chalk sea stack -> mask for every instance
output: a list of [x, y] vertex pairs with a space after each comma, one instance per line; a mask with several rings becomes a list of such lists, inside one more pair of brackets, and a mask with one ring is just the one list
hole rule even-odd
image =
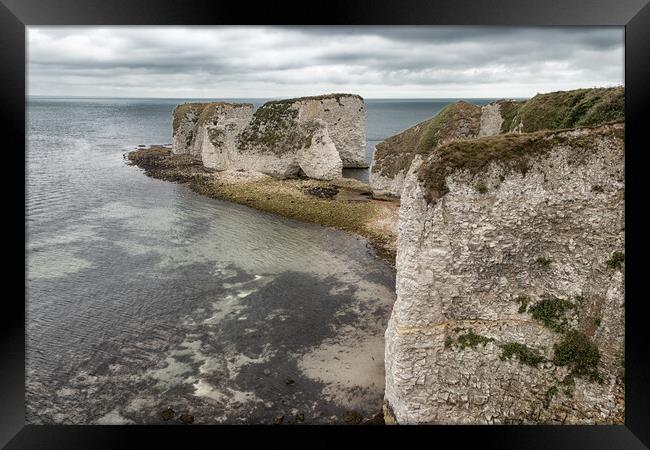
[[365, 104], [360, 96], [348, 94], [332, 94], [320, 96], [266, 102], [253, 112], [253, 104], [215, 103], [188, 103], [178, 106], [174, 111], [172, 151], [176, 154], [189, 154], [200, 160], [206, 168], [216, 170], [247, 170], [260, 172], [277, 177], [291, 177], [302, 175], [316, 179], [330, 180], [342, 177], [342, 167], [367, 167], [365, 160]]

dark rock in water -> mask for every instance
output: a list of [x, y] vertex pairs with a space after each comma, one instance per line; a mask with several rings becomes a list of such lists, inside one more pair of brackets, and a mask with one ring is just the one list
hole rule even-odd
[[190, 424], [194, 422], [194, 416], [190, 414], [183, 414], [179, 417], [180, 421], [181, 421], [186, 424]]
[[143, 144], [139, 144], [138, 147], [145, 147], [145, 145]]
[[314, 196], [322, 198], [326, 198], [330, 199], [336, 196], [339, 192], [339, 188], [335, 187], [314, 187], [306, 189], [306, 192]]
[[284, 415], [280, 415], [275, 417], [275, 424], [278, 425], [282, 424], [284, 420]]
[[174, 417], [175, 413], [173, 409], [170, 407], [169, 407], [161, 413], [162, 418], [166, 421]]
[[362, 422], [363, 418], [360, 414], [354, 411], [346, 411], [344, 414], [343, 418], [346, 423], [351, 424], [359, 424]]
[[287, 385], [291, 385], [295, 383], [295, 380], [291, 379], [292, 378], [287, 378], [285, 382]]
[[304, 422], [304, 414], [302, 413], [298, 413], [300, 414], [296, 414], [295, 418], [296, 422]]

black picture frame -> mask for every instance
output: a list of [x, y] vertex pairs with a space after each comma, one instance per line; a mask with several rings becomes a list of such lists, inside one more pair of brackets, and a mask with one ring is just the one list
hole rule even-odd
[[[16, 178], [3, 177], [6, 204], [11, 199], [11, 208], [5, 212], [6, 240], [16, 243], [15, 256], [5, 257], [7, 286], [16, 287], [25, 275], [25, 221], [18, 218], [25, 215], [25, 146], [26, 26], [47, 25], [201, 25], [237, 24], [334, 25], [438, 25], [583, 26], [625, 26], [626, 153], [626, 266], [625, 425], [599, 426], [478, 426], [356, 427], [104, 426], [43, 426], [25, 425], [25, 337], [24, 282], [17, 292], [5, 290], [0, 343], [2, 357], [0, 389], [0, 443], [10, 449], [163, 447], [168, 448], [196, 448], [200, 438], [207, 447], [224, 447], [226, 438], [237, 438], [240, 446], [269, 448], [275, 443], [286, 447], [296, 443], [302, 447], [327, 447], [359, 437], [369, 445], [372, 439], [382, 446], [409, 445], [406, 440], [416, 433], [430, 447], [452, 439], [455, 447], [542, 449], [569, 448], [644, 448], [650, 445], [650, 400], [649, 329], [645, 306], [648, 301], [644, 291], [643, 272], [648, 233], [644, 229], [644, 155], [650, 98], [650, 5], [647, 0], [553, 0], [542, 2], [531, 0], [482, 1], [478, 0], [434, 1], [419, 0], [331, 1], [298, 4], [270, 2], [255, 4], [249, 2], [157, 0], [0, 0], [0, 51], [2, 64], [0, 94], [5, 174], [13, 174]], [[23, 196], [17, 194], [22, 184]]]

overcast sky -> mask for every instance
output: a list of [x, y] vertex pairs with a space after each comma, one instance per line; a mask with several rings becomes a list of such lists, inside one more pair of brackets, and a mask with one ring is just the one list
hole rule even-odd
[[196, 98], [253, 98], [290, 97], [337, 92], [357, 93], [367, 98], [387, 98], [530, 97], [539, 92], [624, 84], [624, 29], [620, 27], [533, 28], [432, 26], [428, 27], [157, 27], [28, 27], [28, 94], [33, 95], [55, 95]]

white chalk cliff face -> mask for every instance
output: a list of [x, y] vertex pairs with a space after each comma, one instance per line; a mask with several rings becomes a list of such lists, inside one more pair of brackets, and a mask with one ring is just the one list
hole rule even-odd
[[360, 96], [345, 94], [334, 94], [316, 97], [307, 97], [294, 100], [295, 106], [298, 110], [298, 120], [302, 122], [318, 119], [325, 121], [330, 138], [338, 150], [344, 168], [364, 168], [369, 166], [365, 158], [365, 149], [366, 141], [365, 130], [366, 110], [365, 103]]
[[489, 136], [495, 135], [500, 133], [504, 121], [500, 111], [500, 102], [493, 102], [495, 103], [488, 104], [481, 107], [480, 128], [478, 133], [478, 137]]
[[[467, 424], [548, 423], [584, 424], [622, 423], [624, 412], [624, 125], [620, 123], [566, 131], [490, 137], [449, 143], [426, 157], [417, 156], [407, 175], [401, 199], [397, 256], [396, 302], [385, 337], [386, 399], [399, 423]], [[485, 148], [494, 149], [483, 167], [463, 166], [463, 157]]]
[[361, 167], [365, 165], [365, 106], [362, 97], [346, 94], [331, 95], [267, 102], [254, 112], [251, 104], [212, 103], [179, 105], [174, 112], [173, 152], [177, 154], [190, 154], [201, 160], [206, 168], [217, 170], [252, 170], [278, 177], [290, 177], [303, 174], [311, 178], [328, 180], [342, 177], [342, 167]]
[[195, 137], [190, 153], [199, 156], [206, 168], [215, 169], [222, 167], [230, 167], [233, 163], [228, 159], [230, 155], [222, 149], [231, 148], [236, 144], [236, 137], [246, 126], [253, 117], [253, 104], [210, 103], [206, 106], [195, 126]]
[[[199, 116], [207, 104], [203, 103], [188, 103], [179, 105], [174, 109], [173, 117], [172, 153], [177, 154], [190, 154], [193, 146], [195, 129]], [[192, 156], [200, 157], [200, 153]]]

